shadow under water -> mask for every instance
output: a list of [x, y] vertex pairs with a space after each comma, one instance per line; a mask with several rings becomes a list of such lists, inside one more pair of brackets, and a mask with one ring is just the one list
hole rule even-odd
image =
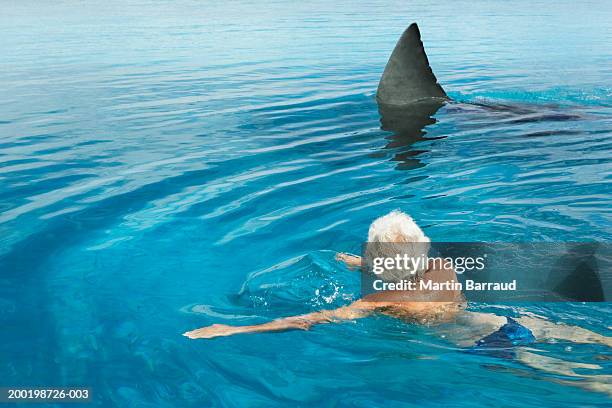
[[400, 170], [404, 170], [421, 167], [421, 162], [416, 156], [424, 152], [422, 151], [409, 149], [413, 144], [423, 139], [427, 132], [423, 129], [427, 126], [436, 123], [434, 116], [440, 108], [444, 105], [444, 101], [432, 100], [403, 106], [395, 106], [378, 104], [378, 108], [380, 116], [381, 129], [393, 133], [388, 138], [389, 142], [384, 147], [384, 149], [394, 149], [397, 151], [391, 159], [400, 163], [397, 168]]
[[[443, 105], [447, 113], [459, 114], [464, 116], [463, 128], [468, 129], [488, 128], [495, 123], [504, 123], [510, 125], [514, 125], [530, 123], [548, 123], [583, 120], [585, 115], [556, 105], [531, 105], [471, 102], [467, 103], [433, 98], [402, 106], [378, 104], [378, 109], [380, 116], [381, 129], [393, 133], [387, 137], [388, 141], [382, 150], [396, 150], [391, 160], [398, 162], [397, 170], [407, 170], [422, 167], [422, 162], [416, 157], [426, 151], [411, 149], [413, 144], [424, 139], [427, 132], [424, 127], [437, 123], [435, 116]], [[577, 133], [567, 129], [552, 129], [545, 131], [526, 133], [525, 137], [565, 135]], [[473, 122], [466, 119], [472, 115], [478, 116], [478, 120]], [[504, 140], [499, 135], [493, 140]], [[428, 138], [428, 140], [437, 139], [442, 137]]]

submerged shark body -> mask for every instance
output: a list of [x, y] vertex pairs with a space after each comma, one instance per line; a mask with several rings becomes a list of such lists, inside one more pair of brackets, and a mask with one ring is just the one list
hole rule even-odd
[[453, 103], [453, 109], [469, 110], [478, 109], [489, 112], [516, 116], [517, 120], [521, 122], [532, 122], [545, 120], [554, 121], [563, 121], [581, 119], [579, 115], [567, 113], [552, 105], [529, 105], [490, 103], [458, 103], [449, 98], [445, 91], [439, 83], [430, 66], [421, 38], [420, 32], [417, 24], [413, 23], [404, 32], [397, 43], [388, 61], [381, 78], [377, 89], [376, 98], [384, 120], [387, 113], [396, 117], [398, 112], [402, 111], [410, 117], [419, 118], [429, 113], [433, 114], [442, 106], [448, 103]]
[[[452, 101], [438, 82], [429, 64], [417, 24], [413, 23], [402, 34], [389, 59], [380, 80], [376, 95], [383, 130], [392, 132], [387, 148], [408, 147], [425, 136], [425, 127], [436, 122], [434, 115], [443, 105], [448, 104], [450, 110], [489, 112], [496, 115], [496, 119], [509, 123], [520, 123], [546, 121], [565, 121], [581, 119], [580, 115], [570, 114], [554, 106], [539, 105], [535, 106], [503, 104], [459, 103]], [[606, 297], [597, 265], [595, 251], [584, 251], [580, 254], [568, 255], [563, 262], [565, 269], [557, 268], [558, 273], [549, 276], [549, 281], [555, 281], [553, 293], [563, 299], [571, 301], [604, 301]], [[421, 165], [414, 157], [417, 152], [409, 150], [395, 155], [394, 160], [403, 163], [398, 168], [403, 170]]]
[[[436, 122], [434, 116], [443, 105], [449, 113], [457, 112], [468, 114], [493, 116], [494, 120], [501, 123], [524, 123], [570, 121], [584, 119], [583, 115], [572, 112], [555, 105], [546, 105], [510, 104], [504, 103], [458, 102], [451, 99], [439, 83], [430, 66], [417, 24], [413, 23], [404, 32], [397, 43], [387, 63], [379, 83], [376, 95], [383, 130], [392, 132], [391, 141], [387, 148], [407, 147], [424, 137], [426, 126]], [[525, 136], [543, 136], [540, 131]], [[562, 135], [570, 131], [556, 132]], [[396, 161], [402, 161], [402, 157], [396, 157]], [[410, 168], [410, 165], [402, 167]]]

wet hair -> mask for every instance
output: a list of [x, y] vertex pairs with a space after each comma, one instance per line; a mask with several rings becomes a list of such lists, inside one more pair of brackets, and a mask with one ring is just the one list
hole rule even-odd
[[[411, 217], [399, 210], [395, 210], [387, 214], [374, 220], [370, 226], [368, 233], [368, 242], [366, 248], [366, 258], [372, 260], [377, 257], [388, 258], [395, 258], [399, 253], [402, 257], [404, 254], [412, 258], [427, 257], [430, 247], [430, 240]], [[427, 262], [423, 262], [414, 272], [406, 269], [386, 269], [380, 276], [387, 282], [398, 282], [404, 279], [409, 280], [419, 280], [427, 269]]]

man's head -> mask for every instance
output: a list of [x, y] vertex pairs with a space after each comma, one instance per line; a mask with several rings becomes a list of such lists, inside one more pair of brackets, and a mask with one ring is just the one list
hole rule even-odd
[[[394, 210], [388, 214], [374, 220], [369, 229], [366, 256], [370, 261], [376, 258], [394, 258], [398, 255], [402, 256], [406, 255], [412, 259], [422, 258], [427, 256], [430, 246], [430, 240], [410, 216], [398, 210]], [[387, 269], [382, 274], [382, 278], [388, 282], [395, 282], [405, 279], [414, 280], [420, 278], [427, 269], [427, 263], [416, 263], [415, 269], [407, 270], [403, 268]]]

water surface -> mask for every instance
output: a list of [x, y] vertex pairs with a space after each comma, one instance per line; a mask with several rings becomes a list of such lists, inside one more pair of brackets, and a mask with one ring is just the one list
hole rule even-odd
[[[5, 329], [0, 347], [0, 385], [90, 385], [97, 406], [251, 406], [296, 405], [483, 406], [495, 401], [504, 406], [608, 406], [606, 395], [560, 384], [555, 379], [513, 362], [461, 354], [429, 329], [380, 318], [314, 328], [311, 332], [242, 336], [211, 341], [188, 341], [180, 332], [211, 323], [247, 324], [343, 304], [359, 296], [359, 278], [333, 262], [334, 251], [358, 251], [372, 219], [397, 207], [411, 214], [434, 241], [607, 241], [611, 239], [612, 55], [612, 9], [607, 2], [420, 2], [359, 4], [354, 2], [138, 2], [97, 4], [21, 2], [0, 4], [0, 48], [0, 321]], [[378, 80], [398, 36], [412, 21], [418, 21], [434, 72], [455, 103], [442, 107], [424, 131], [404, 138], [382, 129], [374, 95]], [[529, 311], [610, 335], [610, 304], [527, 305]], [[610, 374], [609, 350], [596, 346], [558, 344], [541, 347], [550, 356], [605, 366], [601, 374]], [[519, 308], [499, 308], [498, 313], [515, 314]], [[504, 103], [519, 109], [489, 109]]]

